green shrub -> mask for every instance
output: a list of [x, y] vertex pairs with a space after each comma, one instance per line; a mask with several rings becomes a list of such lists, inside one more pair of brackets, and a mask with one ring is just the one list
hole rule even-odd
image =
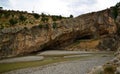
[[57, 21], [57, 17], [53, 16], [52, 15], [52, 20], [55, 21]]
[[120, 7], [120, 3], [119, 1], [116, 5], [117, 8]]
[[117, 7], [113, 7], [112, 14], [114, 19], [116, 19], [118, 15], [118, 8]]
[[47, 17], [43, 17], [42, 16], [41, 21], [46, 22], [48, 22], [49, 19]]
[[120, 2], [116, 4], [114, 8], [113, 6], [112, 12], [113, 18], [116, 19], [118, 15], [118, 7], [120, 7]]
[[44, 17], [47, 15], [43, 13], [42, 14], [41, 12], [41, 16]]
[[104, 73], [107, 74], [114, 74], [115, 70], [116, 70], [116, 66], [112, 65], [107, 65], [105, 66], [104, 67]]
[[14, 18], [14, 15], [12, 15], [12, 18]]
[[61, 15], [57, 17], [59, 18], [58, 19], [60, 20], [65, 17], [62, 17]]
[[4, 9], [2, 8], [4, 7], [0, 7], [0, 10]]
[[39, 28], [42, 28], [44, 26], [41, 24], [39, 24]]
[[34, 18], [38, 19], [40, 16], [41, 15], [35, 13], [33, 14]]
[[20, 22], [21, 21], [26, 21], [27, 18], [25, 16], [21, 15], [19, 17]]
[[70, 18], [73, 18], [73, 15], [70, 15]]
[[52, 16], [52, 20], [54, 21], [61, 20], [63, 18], [60, 14], [60, 16]]
[[9, 21], [10, 25], [14, 25], [17, 24], [17, 20], [15, 19], [10, 19]]
[[54, 30], [55, 29], [57, 28], [57, 23], [54, 22], [52, 26]]

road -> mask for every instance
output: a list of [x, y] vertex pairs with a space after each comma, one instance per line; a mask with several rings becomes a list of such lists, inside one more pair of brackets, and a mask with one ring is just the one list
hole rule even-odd
[[[85, 58], [77, 60], [72, 61], [68, 61], [57, 63], [47, 65], [43, 66], [30, 68], [22, 69], [17, 70], [8, 72], [4, 74], [85, 74], [90, 71], [93, 67], [105, 64], [106, 62], [111, 60], [113, 57], [112, 58], [111, 54], [107, 54], [103, 53], [105, 54], [100, 53], [100, 56], [99, 56], [95, 54], [94, 55], [96, 56], [92, 56], [88, 58]], [[71, 55], [74, 57], [77, 57], [73, 55]], [[90, 53], [88, 54], [92, 54], [94, 53]], [[43, 56], [43, 53], [42, 54]]]

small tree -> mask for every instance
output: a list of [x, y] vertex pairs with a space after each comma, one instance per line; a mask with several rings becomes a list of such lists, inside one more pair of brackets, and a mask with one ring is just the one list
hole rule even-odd
[[61, 15], [57, 16], [53, 15], [52, 18], [52, 19], [54, 22], [58, 20], [61, 20], [63, 17]]
[[34, 18], [38, 19], [40, 16], [41, 15], [35, 13], [33, 14]]
[[31, 12], [34, 13], [34, 11]]
[[0, 10], [3, 10], [3, 7], [0, 7]]
[[54, 28], [52, 29], [56, 29], [57, 27], [57, 23], [54, 22], [52, 27]]
[[113, 16], [115, 20], [116, 19], [118, 15], [118, 7], [120, 7], [120, 2], [116, 4], [114, 8], [113, 6], [112, 13]]
[[25, 21], [27, 18], [25, 16], [21, 15], [19, 17], [20, 21]]
[[9, 21], [10, 25], [15, 25], [17, 22], [18, 21], [14, 19], [10, 19]]
[[39, 24], [39, 28], [42, 28], [44, 26], [41, 24]]
[[73, 18], [73, 15], [70, 15], [70, 18]]
[[120, 3], [119, 1], [116, 5], [116, 7], [120, 7]]
[[118, 15], [118, 11], [117, 7], [114, 7], [113, 10], [113, 14], [112, 12], [114, 19], [116, 19]]
[[57, 17], [56, 16], [52, 16], [52, 20], [55, 21], [57, 21]]
[[47, 15], [43, 13], [42, 14], [41, 12], [41, 16], [44, 17]]
[[45, 23], [46, 21], [47, 23], [49, 19], [46, 17], [42, 17], [41, 20], [42, 21]]
[[63, 17], [61, 15], [58, 16], [58, 17], [60, 21]]

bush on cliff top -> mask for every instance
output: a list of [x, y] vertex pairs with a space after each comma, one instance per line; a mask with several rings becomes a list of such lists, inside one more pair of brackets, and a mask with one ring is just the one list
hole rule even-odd
[[33, 15], [35, 19], [37, 19], [41, 16], [38, 14], [34, 13]]
[[11, 26], [17, 24], [17, 20], [15, 19], [10, 19], [9, 22]]
[[115, 7], [114, 6], [112, 10], [113, 18], [116, 19], [118, 15], [118, 9], [120, 6], [120, 2], [116, 4]]
[[25, 16], [21, 15], [19, 17], [20, 22], [21, 21], [25, 21], [27, 18]]
[[41, 21], [45, 23], [46, 22], [48, 22], [49, 18], [47, 17], [42, 17]]

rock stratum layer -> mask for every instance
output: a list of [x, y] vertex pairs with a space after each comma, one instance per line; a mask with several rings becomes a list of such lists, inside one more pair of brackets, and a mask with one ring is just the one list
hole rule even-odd
[[[115, 50], [118, 45], [118, 38], [119, 38], [117, 34], [118, 28], [118, 24], [114, 21], [118, 21], [115, 19], [114, 18], [112, 12], [113, 12], [113, 8], [112, 8], [101, 11], [85, 14], [78, 16], [79, 17], [63, 20], [55, 25], [53, 27], [52, 23], [45, 23], [42, 27], [38, 26], [34, 26], [31, 28], [24, 27], [24, 28], [17, 27], [11, 28], [7, 28], [0, 30], [0, 57], [6, 57], [11, 56], [22, 55], [26, 54], [43, 50], [55, 49], [74, 50], [81, 50], [85, 48], [86, 49], [90, 50], [88, 45], [91, 43], [90, 40], [97, 40], [97, 44], [93, 42], [93, 47], [92, 45], [91, 49], [102, 50]], [[89, 40], [89, 43], [86, 43], [87, 47], [86, 46], [82, 47], [78, 44], [81, 47], [74, 47], [74, 49], [72, 49], [69, 47], [68, 46], [80, 40]], [[80, 42], [81, 44], [83, 43], [81, 42]], [[119, 15], [118, 18], [120, 17]], [[117, 10], [119, 10], [118, 8]], [[84, 43], [83, 44], [84, 46]]]

